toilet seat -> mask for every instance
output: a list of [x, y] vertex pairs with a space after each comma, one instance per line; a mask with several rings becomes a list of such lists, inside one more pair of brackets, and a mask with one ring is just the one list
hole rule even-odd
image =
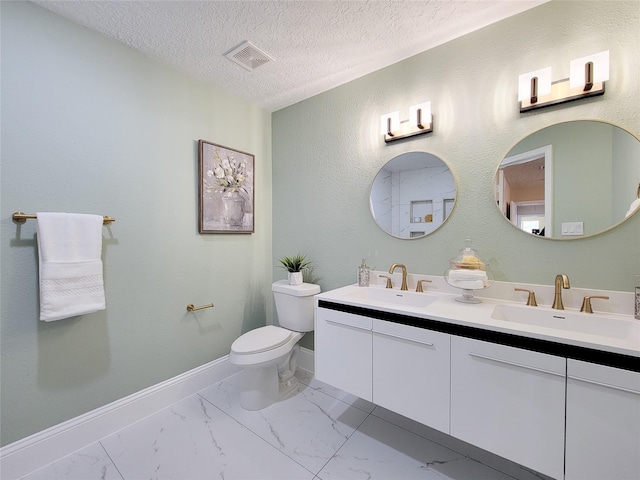
[[271, 325], [267, 325], [250, 331], [242, 335], [233, 342], [231, 349], [235, 354], [252, 354], [259, 353], [274, 349], [288, 342], [291, 338], [293, 333], [291, 331]]
[[290, 331], [284, 328], [270, 325], [249, 331], [242, 335], [232, 343], [229, 358], [231, 364], [256, 368], [271, 362], [276, 362], [291, 352], [293, 348], [305, 333]]

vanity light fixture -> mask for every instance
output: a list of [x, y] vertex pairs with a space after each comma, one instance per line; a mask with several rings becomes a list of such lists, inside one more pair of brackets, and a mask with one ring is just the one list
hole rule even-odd
[[593, 96], [603, 95], [605, 91], [604, 82], [609, 79], [609, 50], [570, 61], [570, 78], [551, 82], [551, 67], [523, 74], [519, 76], [518, 100], [520, 104], [520, 112], [523, 112]]
[[551, 73], [551, 68], [550, 67], [519, 75], [518, 101], [522, 102], [527, 100], [532, 104], [536, 103], [540, 97], [544, 97], [551, 94], [552, 90]]
[[399, 111], [389, 113], [385, 114], [380, 117], [381, 121], [381, 133], [386, 136], [390, 137], [394, 137], [394, 132], [398, 132], [400, 126]]
[[431, 107], [431, 101], [409, 106], [409, 119], [400, 122], [400, 115], [398, 111], [385, 114], [380, 117], [381, 133], [384, 137], [385, 143], [431, 132], [433, 131]]

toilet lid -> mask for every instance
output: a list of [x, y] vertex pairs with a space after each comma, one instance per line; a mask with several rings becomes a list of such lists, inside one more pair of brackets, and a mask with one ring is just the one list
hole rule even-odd
[[249, 354], [262, 352], [276, 348], [286, 343], [292, 337], [292, 332], [283, 328], [270, 325], [258, 328], [250, 331], [242, 335], [232, 343], [232, 350], [238, 354]]
[[307, 283], [303, 283], [299, 285], [290, 285], [288, 280], [280, 280], [272, 283], [272, 291], [274, 292], [281, 293], [294, 296], [303, 296], [301, 297], [312, 296], [318, 294], [321, 290], [319, 285]]

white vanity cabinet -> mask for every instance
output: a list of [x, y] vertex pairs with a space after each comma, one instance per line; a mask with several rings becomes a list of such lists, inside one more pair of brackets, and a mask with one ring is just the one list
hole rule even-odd
[[315, 350], [315, 377], [321, 381], [364, 399], [372, 402], [372, 318], [323, 308], [316, 308], [315, 341], [317, 346]]
[[373, 323], [373, 402], [376, 404], [443, 432], [449, 433], [450, 373], [450, 335], [406, 325], [375, 319]]
[[567, 369], [566, 465], [566, 480], [599, 480], [603, 479], [618, 480], [640, 480], [640, 373], [626, 370], [569, 359]]
[[565, 358], [467, 338], [451, 336], [451, 435], [557, 479], [562, 479], [564, 472], [564, 446], [566, 363]]
[[446, 433], [449, 433], [450, 375], [450, 335], [420, 328], [339, 311], [318, 307], [316, 311], [315, 340], [315, 377], [319, 380], [383, 407]]
[[315, 376], [319, 380], [558, 480], [640, 480], [640, 375], [637, 357], [495, 331], [320, 300], [316, 309], [315, 341]]

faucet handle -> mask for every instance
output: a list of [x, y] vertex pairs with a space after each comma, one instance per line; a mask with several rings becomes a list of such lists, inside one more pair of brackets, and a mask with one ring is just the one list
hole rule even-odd
[[581, 307], [580, 312], [589, 313], [593, 313], [592, 307], [591, 304], [591, 299], [595, 298], [600, 299], [604, 299], [608, 300], [610, 296], [585, 296]]
[[431, 280], [423, 279], [424, 280], [419, 280], [417, 283], [416, 292], [424, 292], [422, 284], [425, 282], [431, 283], [432, 282]]
[[528, 295], [527, 306], [537, 306], [537, 303], [534, 291], [520, 288], [516, 288], [513, 290], [517, 291], [528, 292]]
[[381, 278], [385, 278], [386, 280], [386, 287], [384, 288], [391, 289], [393, 288], [392, 282], [390, 277], [383, 275], [378, 276]]

